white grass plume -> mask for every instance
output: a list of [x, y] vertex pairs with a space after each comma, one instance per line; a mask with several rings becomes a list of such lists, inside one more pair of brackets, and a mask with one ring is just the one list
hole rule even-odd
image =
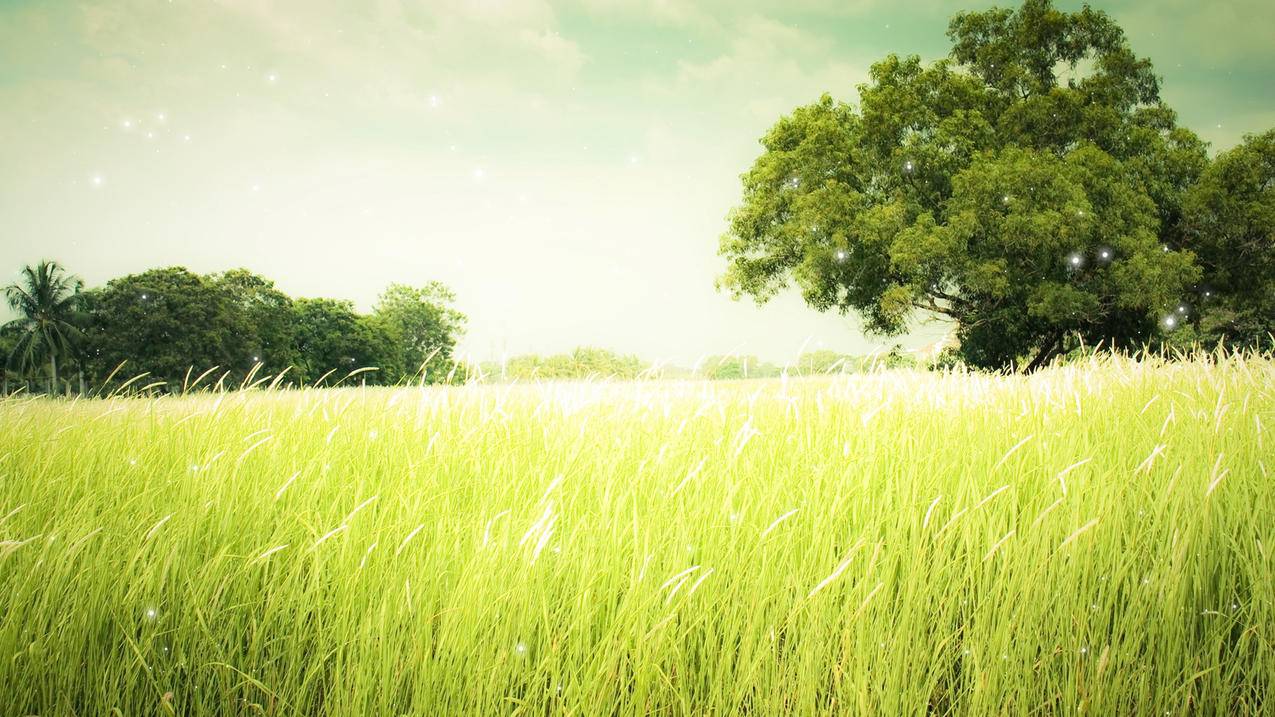
[[761, 532], [760, 538], [764, 538], [778, 526], [792, 516], [799, 512], [800, 509], [792, 509], [777, 518]]

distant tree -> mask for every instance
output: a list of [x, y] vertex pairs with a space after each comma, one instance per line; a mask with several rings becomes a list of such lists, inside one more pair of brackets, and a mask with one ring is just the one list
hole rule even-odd
[[848, 373], [856, 371], [859, 367], [859, 362], [856, 357], [825, 349], [815, 351], [802, 354], [798, 360], [796, 368], [801, 375], [821, 375], [833, 373]]
[[1204, 145], [1193, 133], [1176, 126], [1175, 114], [1159, 99], [1158, 83], [1149, 61], [1133, 54], [1120, 27], [1103, 13], [1086, 7], [1075, 13], [1060, 12], [1047, 0], [1028, 0], [1018, 9], [958, 14], [948, 28], [953, 47], [949, 57], [925, 66], [918, 57], [889, 56], [871, 67], [871, 83], [859, 86], [859, 110], [825, 97], [780, 119], [762, 139], [763, 153], [743, 177], [743, 203], [734, 210], [720, 248], [729, 265], [718, 286], [763, 302], [794, 281], [810, 306], [821, 311], [859, 312], [871, 332], [891, 336], [905, 331], [918, 314], [938, 314], [956, 321], [962, 359], [975, 367], [1035, 369], [1077, 342], [1132, 345], [1147, 340], [1200, 274], [1175, 227], [1182, 210], [1182, 195], [1207, 163]]
[[701, 369], [703, 377], [716, 380], [732, 380], [745, 378], [748, 365], [751, 359], [756, 364], [755, 357], [711, 356], [704, 359]]
[[180, 267], [169, 267], [118, 278], [88, 293], [90, 324], [88, 333], [89, 361], [98, 380], [102, 380], [121, 364], [128, 361], [120, 379], [147, 372], [152, 380], [164, 380], [171, 391], [180, 389], [188, 375], [196, 375], [214, 367], [234, 375], [243, 375], [253, 364], [252, 328], [233, 293], [226, 286]]
[[888, 369], [913, 368], [918, 365], [916, 358], [903, 349], [901, 345], [895, 344], [880, 360], [878, 365]]
[[592, 347], [577, 347], [570, 356], [574, 371], [579, 376], [593, 376], [618, 379], [632, 379], [638, 377], [647, 367], [645, 363], [635, 355], [623, 355], [607, 349]]
[[605, 349], [590, 347], [578, 347], [570, 353], [545, 356], [532, 354], [514, 356], [503, 362], [486, 364], [483, 371], [492, 377], [513, 380], [547, 380], [596, 378], [627, 379], [637, 378], [649, 367], [635, 355], [624, 355]]
[[82, 334], [83, 319], [78, 309], [83, 282], [77, 277], [68, 275], [61, 265], [52, 261], [42, 261], [35, 266], [27, 266], [22, 269], [21, 280], [5, 288], [4, 292], [8, 305], [20, 315], [6, 324], [13, 342], [6, 356], [5, 367], [16, 366], [19, 372], [25, 373], [38, 362], [47, 361], [49, 371], [47, 388], [50, 394], [57, 393], [59, 387], [58, 362], [72, 356], [75, 347]]
[[250, 332], [245, 338], [245, 345], [253, 360], [261, 364], [261, 373], [276, 374], [297, 363], [296, 342], [292, 299], [277, 289], [272, 281], [243, 269], [235, 269], [208, 277], [213, 284], [223, 289], [230, 295]]
[[378, 369], [369, 377], [364, 377], [367, 382], [383, 382], [381, 374], [401, 371], [401, 366], [393, 365], [395, 349], [394, 339], [380, 323], [357, 314], [351, 302], [328, 299], [300, 298], [294, 301], [293, 308], [299, 375], [300, 380], [312, 382], [322, 379], [325, 384], [340, 381], [355, 369], [368, 368]]
[[961, 358], [960, 352], [958, 348], [954, 346], [948, 346], [943, 348], [935, 355], [931, 357], [928, 363], [929, 370], [939, 371], [963, 369], [965, 365]]
[[728, 355], [730, 356], [709, 356], [699, 365], [702, 377], [717, 380], [727, 380], [751, 378], [769, 378], [781, 375], [781, 369], [772, 363], [764, 362], [754, 356]]
[[1219, 154], [1185, 196], [1182, 223], [1184, 238], [1197, 254], [1205, 274], [1190, 301], [1183, 301], [1184, 319], [1190, 319], [1200, 341], [1212, 344], [1219, 342], [1235, 347], [1270, 346], [1271, 334], [1275, 332], [1275, 129], [1259, 135], [1249, 136], [1236, 148]]
[[463, 333], [466, 317], [452, 307], [456, 296], [440, 282], [431, 282], [422, 287], [413, 287], [401, 284], [391, 284], [379, 298], [371, 320], [391, 336], [394, 346], [392, 361], [395, 368], [384, 376], [387, 381], [422, 380], [431, 383], [441, 381], [454, 373], [453, 352], [457, 341]]

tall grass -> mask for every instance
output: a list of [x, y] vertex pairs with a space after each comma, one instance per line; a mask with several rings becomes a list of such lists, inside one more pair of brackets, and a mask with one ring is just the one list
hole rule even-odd
[[1268, 359], [1202, 357], [1182, 363], [1098, 359], [1025, 377], [908, 373], [760, 382], [578, 383], [519, 386], [267, 391], [73, 401], [14, 398], [0, 408], [0, 714], [524, 715], [529, 714], [1270, 714], [1275, 677], [1275, 459], [1275, 365]]

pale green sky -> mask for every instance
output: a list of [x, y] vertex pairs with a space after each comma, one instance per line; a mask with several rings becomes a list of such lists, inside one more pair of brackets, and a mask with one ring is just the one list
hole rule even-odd
[[[389, 0], [343, 3], [242, 1], [0, 2], [0, 276], [41, 258], [57, 258], [93, 285], [122, 274], [175, 263], [203, 272], [243, 266], [273, 278], [291, 295], [348, 298], [366, 310], [386, 283], [440, 280], [453, 287], [472, 323], [462, 348], [475, 358], [596, 345], [687, 364], [702, 354], [741, 351], [784, 362], [806, 345], [860, 352], [891, 342], [862, 337], [854, 318], [815, 314], [792, 293], [761, 309], [715, 292], [717, 240], [762, 133], [781, 114], [825, 91], [852, 102], [870, 63], [891, 51], [933, 58], [946, 52], [946, 20], [955, 10], [985, 8], [980, 0], [899, 2], [880, 0], [564, 0]], [[1275, 3], [1128, 0], [1095, 4], [1120, 20], [1138, 53], [1151, 57], [1164, 80], [1163, 94], [1190, 126], [1220, 149], [1275, 124]], [[931, 325], [905, 343], [920, 346], [945, 330]]]

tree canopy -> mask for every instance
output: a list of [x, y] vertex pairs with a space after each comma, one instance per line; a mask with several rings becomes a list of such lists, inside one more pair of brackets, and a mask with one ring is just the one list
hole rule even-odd
[[343, 379], [350, 371], [361, 368], [375, 368], [380, 377], [398, 377], [402, 370], [394, 361], [392, 339], [388, 332], [368, 318], [357, 314], [351, 302], [328, 299], [302, 299], [296, 300], [294, 315], [296, 338], [296, 351], [300, 358], [298, 369], [302, 379], [311, 382], [323, 380], [327, 377], [333, 382]]
[[275, 287], [272, 281], [243, 269], [235, 269], [223, 273], [211, 275], [209, 279], [229, 296], [236, 311], [242, 315], [249, 332], [245, 337], [245, 344], [254, 362], [261, 365], [261, 372], [275, 374], [298, 363], [301, 358], [297, 352], [295, 317], [293, 300]]
[[180, 267], [169, 267], [113, 279], [103, 287], [88, 292], [87, 305], [90, 318], [88, 331], [90, 364], [94, 375], [105, 376], [118, 366], [128, 361], [127, 375], [147, 373], [151, 381], [164, 381], [171, 386], [181, 386], [189, 371], [199, 372], [216, 367], [224, 371], [245, 372], [253, 365], [252, 327], [246, 314], [240, 310], [233, 294], [226, 286]]
[[[1207, 249], [1188, 228], [1207, 200], [1195, 182], [1225, 172], [1209, 164], [1205, 143], [1177, 123], [1174, 112], [1162, 101], [1151, 62], [1133, 54], [1120, 27], [1105, 14], [1087, 7], [1071, 14], [1057, 9], [1047, 0], [1028, 0], [1020, 8], [956, 14], [949, 25], [952, 53], [935, 63], [891, 55], [872, 66], [869, 83], [859, 86], [859, 108], [824, 97], [783, 117], [762, 137], [763, 152], [743, 178], [743, 201], [732, 212], [719, 250], [729, 265], [718, 286], [762, 303], [793, 282], [813, 309], [860, 313], [869, 332], [887, 335], [903, 333], [918, 317], [938, 316], [955, 322], [962, 358], [972, 365], [1001, 369], [1038, 366], [1073, 343], [1137, 346], [1190, 319], [1178, 308], [1196, 303], [1213, 265], [1197, 263], [1196, 253]], [[1230, 162], [1250, 166], [1258, 141]], [[1270, 217], [1255, 210], [1248, 226], [1270, 228]], [[1225, 256], [1231, 240], [1215, 235]], [[1233, 199], [1236, 186], [1218, 190]]]
[[[84, 353], [91, 383], [113, 378], [116, 383], [144, 373], [148, 383], [162, 382], [169, 391], [184, 388], [207, 371], [206, 384], [229, 381], [234, 385], [249, 376], [284, 375], [287, 383], [338, 382], [355, 369], [370, 369], [360, 375], [360, 382], [393, 383], [410, 380], [441, 381], [451, 376], [452, 351], [463, 328], [464, 316], [450, 306], [455, 297], [442, 284], [430, 283], [421, 289], [400, 285], [392, 286], [372, 314], [359, 314], [351, 302], [322, 298], [292, 299], [266, 278], [241, 269], [201, 276], [181, 267], [167, 267], [118, 278], [77, 296], [85, 330]], [[431, 371], [424, 375], [408, 368], [421, 350], [432, 342], [444, 348], [432, 355]]]
[[1275, 329], [1275, 129], [1259, 135], [1247, 137], [1241, 145], [1220, 155], [1204, 171], [1199, 180], [1187, 191], [1183, 203], [1183, 238], [1197, 254], [1206, 277], [1196, 296], [1195, 327], [1201, 341], [1252, 347], [1270, 347]]
[[379, 298], [373, 314], [376, 329], [387, 333], [393, 347], [393, 363], [397, 374], [392, 380], [424, 378], [428, 380], [441, 380], [451, 373], [454, 367], [452, 356], [457, 338], [463, 333], [466, 317], [451, 307], [456, 297], [447, 287], [438, 282], [431, 282], [421, 287], [413, 287], [401, 284], [391, 284]]
[[4, 361], [6, 387], [9, 368], [23, 374], [39, 363], [48, 363], [48, 389], [51, 394], [59, 390], [58, 361], [79, 355], [82, 318], [78, 311], [83, 283], [78, 277], [70, 275], [57, 262], [43, 261], [36, 265], [22, 268], [20, 281], [4, 288], [5, 300], [19, 316], [3, 326], [6, 335]]

